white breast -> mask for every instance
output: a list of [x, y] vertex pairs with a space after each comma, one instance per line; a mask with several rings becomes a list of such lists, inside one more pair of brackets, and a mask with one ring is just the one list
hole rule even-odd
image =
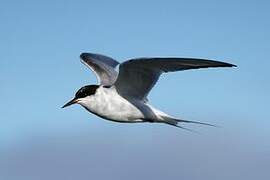
[[100, 116], [107, 119], [111, 120], [124, 122], [137, 121], [142, 121], [139, 119], [144, 118], [144, 117], [140, 110], [135, 106], [124, 98], [120, 96], [117, 92], [114, 87], [106, 88], [105, 88], [101, 86], [97, 90], [95, 95], [92, 95], [85, 98], [79, 103], [91, 112]]

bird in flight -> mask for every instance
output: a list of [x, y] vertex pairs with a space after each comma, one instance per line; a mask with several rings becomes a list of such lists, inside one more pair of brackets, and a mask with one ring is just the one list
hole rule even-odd
[[[144, 122], [163, 123], [185, 129], [182, 125], [182, 123], [193, 123], [213, 126], [211, 124], [181, 119], [171, 116], [152, 106], [147, 98], [147, 96], [158, 80], [161, 74], [169, 72], [180, 71], [194, 69], [216, 67], [234, 67], [235, 65], [223, 62], [203, 59], [185, 58], [162, 58], [158, 57], [152, 58], [139, 58], [131, 59], [120, 64], [120, 63], [110, 57], [99, 54], [87, 53], [82, 53], [80, 56], [81, 62], [94, 72], [98, 80], [98, 85], [87, 85], [79, 89], [76, 93], [74, 98], [63, 106], [62, 109], [73, 104], [79, 104], [88, 111], [102, 118], [112, 121], [126, 123], [140, 123]], [[119, 72], [117, 72], [116, 68], [119, 64]]]

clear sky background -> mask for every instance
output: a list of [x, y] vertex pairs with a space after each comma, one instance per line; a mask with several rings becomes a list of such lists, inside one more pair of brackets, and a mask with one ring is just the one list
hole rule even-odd
[[[153, 179], [160, 180], [167, 179], [220, 180], [235, 179], [240, 180], [269, 179], [270, 155], [270, 117], [269, 113], [270, 101], [269, 65], [270, 39], [270, 1], [213, 1], [209, 0], [201, 1], [190, 0], [186, 1], [70, 1], [1, 1], [0, 9], [0, 84], [0, 179], [11, 180], [50, 180], [123, 179]], [[103, 120], [87, 112], [77, 105], [66, 109], [59, 108], [70, 99], [81, 86], [96, 83], [95, 76], [79, 62], [80, 52], [89, 52], [105, 54], [122, 62], [129, 58], [151, 56], [164, 56], [209, 58], [237, 64], [238, 68], [229, 68], [194, 70], [163, 75], [151, 93], [149, 99], [155, 106], [172, 115], [186, 119], [218, 124], [222, 128], [202, 127], [195, 125], [187, 125], [190, 129], [198, 130], [200, 134], [191, 133], [177, 128], [158, 124], [119, 124]]]

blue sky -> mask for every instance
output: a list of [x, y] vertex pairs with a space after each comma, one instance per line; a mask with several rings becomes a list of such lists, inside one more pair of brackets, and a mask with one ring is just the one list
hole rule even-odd
[[[1, 25], [0, 32], [0, 71], [1, 93], [0, 160], [0, 177], [7, 180], [26, 179], [155, 179], [269, 179], [270, 153], [270, 116], [268, 112], [270, 105], [269, 65], [270, 15], [268, 1], [196, 1], [187, 1], [72, 1], [1, 1], [0, 12]], [[86, 84], [95, 84], [96, 80], [93, 74], [78, 61], [80, 52], [89, 52], [105, 54], [122, 62], [129, 58], [151, 56], [163, 56], [210, 58], [237, 64], [237, 68], [197, 70], [166, 74], [162, 77], [151, 93], [149, 98], [154, 105], [164, 111], [181, 118], [218, 124], [222, 128], [201, 127], [188, 125], [188, 127], [201, 132], [200, 135], [163, 125], [147, 124], [119, 124], [103, 120], [86, 112], [83, 108], [76, 106], [65, 109], [60, 108], [66, 101], [72, 98], [77, 89]]]

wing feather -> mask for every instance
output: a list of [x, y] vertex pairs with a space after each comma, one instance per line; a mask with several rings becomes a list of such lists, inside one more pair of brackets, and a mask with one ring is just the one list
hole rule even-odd
[[81, 62], [87, 66], [89, 68], [95, 73], [98, 80], [98, 83], [102, 85], [111, 85], [116, 81], [118, 74], [118, 73], [115, 69], [115, 67], [120, 63], [115, 60], [109, 57], [103, 55], [90, 53], [83, 53], [80, 55], [81, 61]]
[[138, 98], [139, 99], [145, 99], [150, 91], [158, 80], [161, 74], [165, 72], [183, 71], [184, 70], [203, 68], [218, 67], [232, 67], [236, 65], [223, 62], [211, 60], [202, 59], [186, 58], [138, 58], [136, 59], [132, 59], [125, 62], [120, 65], [118, 78], [114, 84], [117, 90], [122, 96]]

